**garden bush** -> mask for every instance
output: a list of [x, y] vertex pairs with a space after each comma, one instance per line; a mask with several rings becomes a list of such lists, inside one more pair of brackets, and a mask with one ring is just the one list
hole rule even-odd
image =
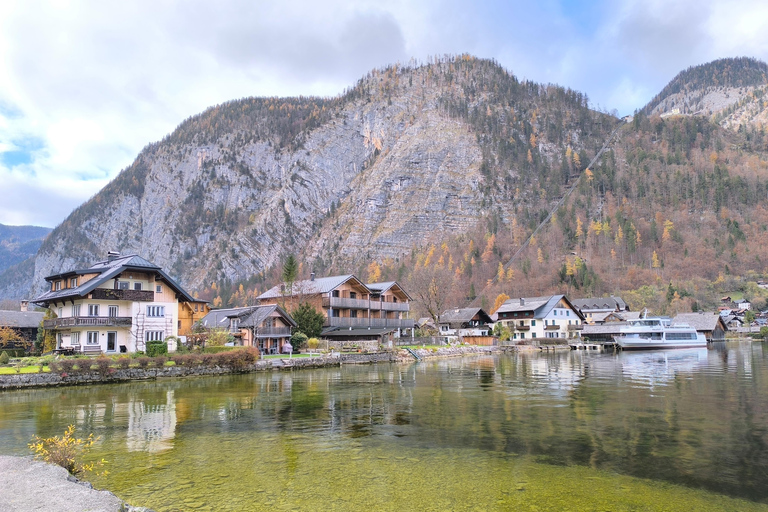
[[111, 358], [104, 357], [100, 357], [96, 359], [97, 371], [102, 378], [109, 376], [112, 372], [111, 366], [112, 362]]
[[122, 369], [127, 369], [129, 368], [131, 363], [131, 359], [127, 357], [122, 357], [117, 360], [117, 365]]
[[162, 341], [148, 341], [146, 344], [146, 353], [148, 357], [153, 357], [160, 356], [168, 354], [168, 346], [166, 342]]
[[223, 346], [207, 346], [203, 349], [203, 353], [213, 354], [232, 351], [237, 349], [241, 347]]
[[163, 356], [158, 356], [153, 358], [153, 362], [155, 367], [158, 368], [163, 368], [168, 360], [168, 358]]
[[137, 362], [140, 368], [147, 368], [152, 361], [152, 359], [148, 357], [144, 356], [142, 356], [136, 359]]
[[10, 357], [7, 351], [2, 351], [4, 352], [0, 353], [0, 364], [8, 364], [10, 359]]

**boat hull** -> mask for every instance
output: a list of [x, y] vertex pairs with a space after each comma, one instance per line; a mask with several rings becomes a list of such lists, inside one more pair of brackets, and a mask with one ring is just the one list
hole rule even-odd
[[706, 339], [703, 335], [699, 334], [696, 339], [688, 340], [675, 340], [651, 339], [634, 337], [618, 336], [614, 337], [616, 344], [621, 348], [625, 350], [646, 350], [669, 349], [695, 348], [706, 347], [707, 343]]

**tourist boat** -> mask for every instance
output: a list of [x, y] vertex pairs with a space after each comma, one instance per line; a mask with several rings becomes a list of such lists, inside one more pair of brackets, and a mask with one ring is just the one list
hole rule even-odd
[[668, 349], [683, 348], [706, 347], [707, 343], [705, 336], [699, 333], [687, 324], [672, 324], [671, 319], [662, 317], [649, 317], [645, 316], [641, 318], [629, 320], [629, 325], [621, 329], [619, 335], [614, 337], [616, 344], [623, 349]]

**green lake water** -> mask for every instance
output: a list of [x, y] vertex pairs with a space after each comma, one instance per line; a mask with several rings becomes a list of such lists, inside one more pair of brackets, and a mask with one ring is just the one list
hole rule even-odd
[[90, 478], [97, 487], [107, 488], [130, 503], [160, 510], [419, 510], [722, 511], [768, 510], [768, 353], [760, 343], [724, 343], [706, 349], [612, 354], [582, 352], [528, 353], [448, 359], [403, 365], [351, 365], [337, 368], [5, 392], [0, 392], [0, 453], [25, 455], [30, 437], [58, 435], [73, 423], [82, 437], [92, 432], [100, 437], [93, 456], [109, 460], [108, 475]]

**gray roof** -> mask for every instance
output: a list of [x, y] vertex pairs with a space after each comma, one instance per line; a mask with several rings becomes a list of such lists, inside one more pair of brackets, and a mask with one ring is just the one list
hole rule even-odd
[[[315, 294], [328, 293], [351, 279], [356, 279], [361, 285], [366, 286], [352, 274], [347, 275], [333, 276], [311, 280], [303, 280], [294, 282], [292, 288], [292, 295], [310, 295]], [[283, 292], [284, 283], [271, 288], [257, 297], [257, 299], [261, 299], [280, 298], [288, 295], [288, 291], [287, 286]]]
[[83, 297], [107, 281], [118, 276], [124, 271], [133, 270], [156, 273], [180, 296], [178, 300], [191, 301], [196, 300], [184, 290], [167, 274], [158, 266], [137, 255], [127, 255], [98, 262], [86, 269], [80, 269], [53, 275], [46, 277], [46, 281], [52, 282], [64, 278], [87, 274], [100, 274], [99, 276], [89, 280], [75, 288], [68, 288], [56, 291], [48, 291], [31, 301], [38, 304], [47, 304], [61, 300], [73, 299]]
[[492, 320], [488, 314], [481, 308], [476, 307], [474, 308], [460, 308], [450, 309], [442, 313], [440, 317], [440, 324], [459, 324], [466, 323], [472, 320], [479, 313], [481, 322], [486, 323], [492, 323]]
[[586, 336], [600, 334], [604, 335], [615, 334], [620, 334], [620, 329], [629, 325], [627, 322], [610, 322], [603, 324], [585, 324], [582, 329], [581, 336]]
[[697, 312], [695, 313], [680, 313], [672, 319], [672, 323], [685, 323], [698, 331], [714, 331], [718, 324], [721, 323], [721, 327], [723, 330], [727, 330], [727, 326], [723, 323], [723, 319], [719, 314], [712, 312]]
[[380, 294], [388, 290], [394, 286], [398, 286], [399, 289], [407, 296], [409, 300], [413, 300], [412, 299], [409, 294], [395, 281], [388, 281], [390, 282], [370, 283], [366, 283], [366, 287], [373, 292], [376, 292]]
[[581, 310], [594, 310], [609, 309], [621, 311], [626, 309], [627, 307], [626, 303], [619, 297], [611, 296], [612, 297], [589, 298], [575, 299], [571, 301], [574, 306], [575, 307]]
[[296, 323], [291, 316], [284, 311], [280, 306], [272, 305], [255, 306], [212, 310], [195, 324], [209, 329], [221, 327], [228, 328], [230, 324], [230, 320], [234, 318], [238, 318], [240, 327], [256, 327], [276, 310], [291, 326], [295, 327]]
[[20, 311], [16, 311], [0, 310], [0, 327], [23, 328], [38, 328], [41, 321], [43, 320], [44, 314], [43, 312], [36, 312], [28, 311], [24, 312]]
[[514, 312], [533, 312], [534, 318], [542, 318], [548, 315], [551, 310], [562, 300], [569, 304], [574, 312], [583, 320], [584, 318], [580, 311], [569, 301], [565, 295], [554, 295], [542, 297], [529, 297], [510, 299], [503, 303], [496, 312], [496, 314]]

